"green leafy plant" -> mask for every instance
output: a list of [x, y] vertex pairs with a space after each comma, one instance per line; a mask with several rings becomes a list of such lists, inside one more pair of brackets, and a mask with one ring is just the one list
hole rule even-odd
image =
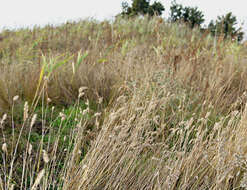
[[173, 1], [171, 6], [170, 9], [170, 20], [173, 22], [183, 22], [189, 24], [190, 27], [192, 28], [196, 27], [194, 26], [200, 27], [200, 25], [205, 21], [203, 13], [196, 7], [192, 7], [186, 6], [184, 7], [183, 5], [175, 3], [177, 2], [175, 1]]

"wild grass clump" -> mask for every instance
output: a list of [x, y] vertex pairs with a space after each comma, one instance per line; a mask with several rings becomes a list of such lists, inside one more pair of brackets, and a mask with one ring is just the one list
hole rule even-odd
[[[169, 113], [169, 106], [174, 100], [178, 94], [170, 94], [168, 90], [167, 84], [163, 84], [161, 88], [153, 90], [151, 85], [146, 81], [141, 88], [134, 88], [130, 96], [120, 96], [116, 101], [102, 125], [102, 129], [86, 156], [73, 172], [69, 174], [69, 178], [68, 183], [65, 187], [69, 189], [231, 189], [243, 186], [243, 176], [246, 171], [244, 164], [244, 149], [246, 148], [243, 142], [240, 142], [244, 135], [242, 131], [245, 127], [241, 124], [244, 123], [246, 111], [239, 113], [237, 110], [224, 117], [218, 117], [216, 121], [212, 121], [215, 116], [209, 111], [215, 108], [206, 107], [203, 109], [208, 110], [207, 114], [203, 116], [202, 110], [198, 108], [198, 112], [194, 113], [189, 116], [185, 107], [186, 104], [193, 104], [192, 98], [187, 102], [183, 99], [177, 104], [178, 108], [172, 108], [175, 112]], [[169, 116], [170, 120], [166, 118]]]
[[88, 190], [109, 189], [246, 189], [246, 155], [247, 151], [246, 134], [247, 109], [246, 104], [247, 67], [245, 63], [246, 48], [240, 44], [213, 37], [196, 29], [192, 30], [185, 25], [168, 23], [158, 18], [135, 18], [130, 20], [118, 19], [112, 22], [104, 21], [86, 20], [75, 23], [67, 23], [61, 26], [48, 26], [31, 30], [23, 29], [15, 31], [6, 31], [2, 32], [3, 39], [0, 43], [0, 112], [2, 116], [0, 120], [1, 149], [0, 166], [0, 190], [15, 189], [69, 189], [74, 190], [83, 189]]
[[[19, 121], [15, 122], [13, 118], [11, 124], [12, 128], [10, 130], [7, 122], [7, 113], [1, 119], [1, 135], [2, 137], [0, 141], [2, 150], [1, 162], [0, 189], [38, 189], [42, 187], [42, 189], [55, 189], [60, 187], [63, 185], [64, 175], [68, 172], [69, 166], [79, 162], [86, 153], [91, 141], [95, 138], [94, 136], [98, 129], [93, 127], [94, 123], [93, 121], [99, 119], [100, 114], [94, 111], [89, 101], [82, 104], [80, 100], [81, 99], [86, 88], [80, 88], [80, 95], [77, 102], [74, 106], [67, 109], [63, 109], [59, 114], [54, 106], [51, 111], [48, 104], [43, 104], [41, 114], [36, 108], [34, 111], [30, 110], [28, 102], [25, 103], [23, 113], [22, 123], [20, 126]], [[18, 96], [14, 96], [14, 103], [18, 100]], [[13, 111], [15, 107], [13, 104]]]

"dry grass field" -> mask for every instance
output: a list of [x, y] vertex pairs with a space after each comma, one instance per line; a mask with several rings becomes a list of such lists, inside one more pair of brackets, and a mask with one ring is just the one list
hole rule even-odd
[[240, 44], [203, 34], [197, 29], [192, 30], [184, 25], [167, 23], [158, 18], [137, 18], [128, 20], [118, 19], [111, 23], [107, 21], [85, 20], [73, 23], [67, 23], [60, 26], [47, 26], [43, 28], [21, 29], [14, 31], [5, 30], [1, 33], [0, 54], [0, 190], [34, 190], [38, 189], [45, 190], [57, 189], [70, 190], [173, 190], [204, 190], [247, 189], [247, 106], [247, 49]]

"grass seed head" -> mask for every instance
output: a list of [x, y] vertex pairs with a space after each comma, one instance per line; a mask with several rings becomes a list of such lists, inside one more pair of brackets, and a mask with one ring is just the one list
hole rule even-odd
[[49, 158], [48, 154], [44, 149], [43, 151], [43, 159], [45, 163], [48, 163], [50, 159]]
[[32, 151], [32, 144], [30, 143], [28, 143], [28, 154], [31, 155]]
[[41, 180], [43, 177], [45, 173], [45, 169], [42, 169], [38, 174], [37, 178], [36, 178], [34, 183], [31, 189], [32, 190], [36, 190], [41, 181]]
[[66, 115], [64, 113], [60, 112], [59, 115], [60, 118], [61, 116], [61, 120], [64, 121], [66, 119]]
[[2, 151], [5, 153], [7, 153], [7, 143], [3, 143], [2, 147]]
[[28, 102], [25, 102], [24, 106], [23, 119], [25, 122], [28, 117], [28, 115], [29, 109]]
[[34, 123], [35, 123], [37, 118], [37, 114], [34, 114], [31, 121], [30, 127], [33, 127]]
[[79, 90], [79, 94], [83, 92], [89, 88], [87, 87], [80, 87]]
[[1, 125], [1, 127], [7, 118], [7, 114], [4, 114], [2, 118], [0, 123]]
[[19, 96], [17, 95], [13, 97], [13, 100], [14, 102], [18, 100], [19, 98]]

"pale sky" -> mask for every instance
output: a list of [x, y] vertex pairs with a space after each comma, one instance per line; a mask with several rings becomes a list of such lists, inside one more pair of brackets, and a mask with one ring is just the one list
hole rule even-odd
[[[92, 17], [100, 20], [113, 18], [117, 14], [121, 12], [121, 4], [122, 0], [56, 0], [1, 0], [0, 11], [0, 30], [3, 28], [14, 28], [31, 26], [36, 25], [40, 25], [62, 23], [68, 20], [74, 20], [83, 19], [88, 17]], [[239, 23], [245, 21], [244, 28], [247, 34], [247, 10], [243, 0], [177, 0], [177, 2], [187, 6], [196, 6], [204, 13], [207, 24], [211, 19], [215, 20], [217, 16], [225, 14], [230, 11], [236, 16]], [[157, 0], [164, 5], [166, 9], [165, 13], [163, 17], [167, 18], [168, 16], [170, 4], [172, 0]], [[131, 4], [131, 0], [126, 1]], [[153, 1], [151, 0], [151, 4]]]

